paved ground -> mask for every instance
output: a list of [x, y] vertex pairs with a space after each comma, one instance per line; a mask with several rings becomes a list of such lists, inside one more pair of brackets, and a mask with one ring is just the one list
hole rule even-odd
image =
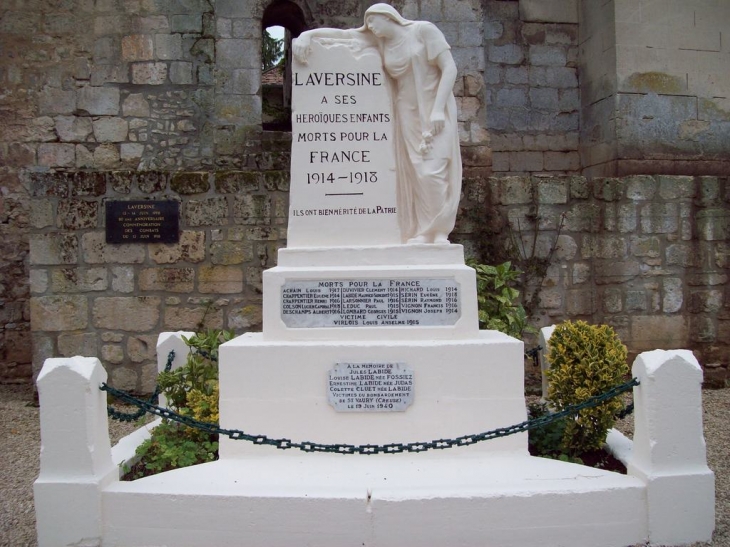
[[[33, 399], [30, 386], [0, 386], [0, 547], [36, 547], [35, 518], [33, 504], [32, 484], [39, 472], [39, 410], [27, 403]], [[705, 391], [703, 395], [705, 434], [707, 440], [709, 465], [716, 475], [716, 529], [712, 543], [699, 545], [717, 547], [730, 547], [730, 389], [714, 391]], [[113, 442], [133, 429], [134, 425], [111, 422], [110, 433]]]

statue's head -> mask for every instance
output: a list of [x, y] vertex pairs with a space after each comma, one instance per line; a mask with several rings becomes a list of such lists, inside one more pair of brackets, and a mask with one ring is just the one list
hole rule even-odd
[[405, 26], [410, 24], [413, 22], [402, 17], [395, 8], [387, 4], [381, 3], [377, 3], [366, 10], [364, 18], [365, 26], [369, 28], [369, 19], [373, 20], [378, 16], [383, 16], [396, 23], [401, 26]]

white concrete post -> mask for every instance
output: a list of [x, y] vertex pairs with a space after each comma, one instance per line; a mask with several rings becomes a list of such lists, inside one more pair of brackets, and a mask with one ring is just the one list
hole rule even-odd
[[[178, 331], [176, 332], [164, 332], [159, 335], [157, 345], [157, 363], [158, 373], [163, 371], [166, 366], [169, 353], [172, 349], [175, 353], [171, 370], [176, 369], [184, 365], [190, 352], [190, 347], [188, 347], [182, 337], [191, 338], [196, 333], [187, 331]], [[160, 395], [159, 400], [159, 406], [163, 407], [167, 407], [167, 402], [164, 395]]]
[[555, 325], [540, 328], [538, 345], [543, 348], [538, 353], [541, 372], [542, 388], [542, 400], [546, 401], [548, 396], [549, 384], [546, 373], [550, 366], [547, 356], [549, 351], [548, 343], [556, 327]]
[[706, 447], [703, 434], [701, 393], [702, 371], [692, 352], [687, 350], [657, 350], [640, 354], [634, 362], [632, 373], [642, 384], [634, 389], [635, 409], [635, 429], [633, 447], [627, 471], [647, 483], [648, 521], [650, 544], [675, 545], [710, 540], [714, 527], [714, 475], [706, 464]]
[[102, 517], [101, 490], [119, 475], [112, 461], [106, 407], [106, 394], [98, 388], [108, 377], [98, 358], [74, 357], [46, 359], [37, 381], [40, 400], [41, 462], [40, 474], [34, 485], [34, 495], [39, 547], [54, 547], [70, 545], [100, 545], [102, 533]]

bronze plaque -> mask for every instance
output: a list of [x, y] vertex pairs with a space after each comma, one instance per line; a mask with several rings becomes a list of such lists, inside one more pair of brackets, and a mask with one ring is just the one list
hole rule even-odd
[[107, 201], [106, 206], [106, 242], [112, 244], [135, 243], [177, 243], [179, 239], [179, 202], [175, 201]]

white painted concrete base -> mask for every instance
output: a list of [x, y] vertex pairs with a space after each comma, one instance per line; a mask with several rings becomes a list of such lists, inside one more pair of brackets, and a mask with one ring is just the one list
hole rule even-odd
[[[609, 439], [628, 462], [628, 476], [577, 465], [526, 456], [523, 446], [480, 449], [480, 445], [425, 453], [369, 456], [301, 453], [259, 446], [213, 463], [172, 471], [132, 482], [118, 482], [108, 437], [105, 394], [97, 388], [107, 377], [97, 358], [48, 359], [39, 378], [42, 444], [41, 473], [34, 486], [39, 547], [286, 547], [291, 546], [352, 547], [527, 547], [621, 547], [647, 542], [653, 545], [676, 545], [710, 540], [714, 526], [714, 476], [706, 465], [701, 406], [701, 369], [689, 351], [656, 352], [639, 355], [632, 370], [642, 383], [633, 391], [637, 408], [634, 441], [612, 435]], [[246, 429], [246, 416], [242, 416], [236, 427]]]
[[417, 455], [379, 456], [349, 456], [322, 454], [294, 454], [287, 458], [268, 458], [271, 449], [263, 449], [261, 456], [242, 460], [225, 460], [150, 477], [130, 483], [116, 483], [105, 490], [102, 498], [105, 515], [104, 547], [146, 547], [168, 545], [178, 547], [275, 547], [300, 545], [344, 547], [509, 546], [618, 547], [646, 541], [646, 491], [640, 479], [558, 461], [514, 455], [490, 456], [472, 455], [458, 448], [434, 460]]

